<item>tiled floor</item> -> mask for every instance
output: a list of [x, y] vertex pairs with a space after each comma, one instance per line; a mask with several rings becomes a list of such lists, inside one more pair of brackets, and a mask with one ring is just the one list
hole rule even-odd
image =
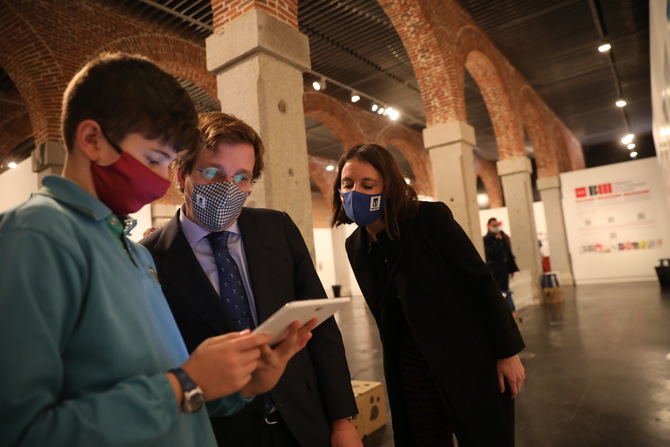
[[[563, 290], [566, 298], [563, 303], [527, 308], [521, 311], [523, 321], [521, 328], [528, 347], [524, 354], [528, 382], [517, 400], [517, 447], [618, 447], [670, 447], [670, 292], [663, 293], [654, 282], [602, 286], [586, 286]], [[353, 306], [339, 316], [352, 375], [355, 379], [383, 381], [380, 344], [375, 325], [361, 297], [355, 297]], [[391, 429], [388, 425], [365, 440], [366, 447], [393, 447]]]

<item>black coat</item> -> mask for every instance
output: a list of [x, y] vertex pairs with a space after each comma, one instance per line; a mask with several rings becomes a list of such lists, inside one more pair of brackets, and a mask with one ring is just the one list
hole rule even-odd
[[[291, 432], [303, 447], [330, 447], [331, 421], [353, 415], [357, 413], [341, 336], [334, 319], [330, 318], [313, 331], [313, 337], [305, 348], [288, 363], [285, 373], [271, 393], [274, 402]], [[301, 234], [287, 214], [272, 210], [244, 208], [238, 220], [247, 261], [250, 280], [256, 304], [259, 323], [265, 320], [288, 301], [295, 299], [309, 299], [326, 297]], [[225, 319], [218, 295], [200, 266], [180, 227], [178, 213], [167, 225], [141, 241], [151, 252], [156, 264], [161, 285], [189, 352], [193, 351], [204, 339], [230, 331], [224, 326]], [[228, 446], [238, 446], [260, 432], [263, 412], [261, 400], [256, 399], [237, 414], [226, 418], [212, 418], [213, 427], [218, 440]]]
[[[445, 204], [421, 202], [417, 214], [402, 226], [397, 257], [385, 285], [380, 288], [372, 269], [366, 230], [359, 227], [346, 241], [347, 253], [361, 290], [378, 325], [384, 346], [385, 372], [392, 414], [396, 446], [410, 446], [398, 382], [398, 373], [393, 368], [395, 347], [383, 342], [393, 334], [393, 327], [386, 327], [385, 302], [398, 299], [410, 329], [435, 378], [436, 384], [447, 397], [457, 417], [477, 446], [486, 447], [514, 445], [513, 402], [508, 395], [501, 395], [498, 388], [496, 365], [497, 359], [509, 357], [524, 349], [522, 337], [486, 265]], [[393, 290], [398, 296], [389, 296]]]

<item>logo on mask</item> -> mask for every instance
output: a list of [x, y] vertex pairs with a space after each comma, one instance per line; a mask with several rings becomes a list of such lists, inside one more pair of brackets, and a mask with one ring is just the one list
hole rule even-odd
[[370, 211], [377, 211], [380, 209], [381, 203], [381, 196], [374, 196], [376, 197], [372, 197], [370, 203]]
[[194, 194], [194, 204], [199, 207], [204, 209], [207, 205], [207, 200], [203, 195], [199, 194]]

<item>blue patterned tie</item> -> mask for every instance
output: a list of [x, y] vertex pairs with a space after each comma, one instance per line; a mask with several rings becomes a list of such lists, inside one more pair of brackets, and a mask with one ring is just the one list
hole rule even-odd
[[230, 322], [231, 326], [229, 330], [234, 331], [248, 329], [253, 329], [255, 327], [239, 269], [235, 261], [230, 254], [227, 243], [230, 232], [225, 231], [210, 233], [207, 237], [210, 243], [213, 253], [218, 272], [220, 296]]
[[[214, 256], [219, 278], [219, 284], [220, 296], [223, 302], [223, 306], [231, 325], [228, 329], [232, 331], [255, 328], [251, 313], [249, 304], [238, 266], [230, 254], [227, 243], [230, 232], [225, 231], [210, 233], [207, 237], [210, 243]], [[267, 393], [257, 397], [262, 400], [264, 417], [267, 423], [271, 423], [273, 412], [275, 408], [271, 395]]]

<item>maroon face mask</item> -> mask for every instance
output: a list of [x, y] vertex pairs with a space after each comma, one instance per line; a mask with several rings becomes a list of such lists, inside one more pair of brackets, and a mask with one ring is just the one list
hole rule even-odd
[[160, 176], [144, 165], [128, 153], [124, 152], [107, 138], [110, 143], [120, 154], [120, 158], [112, 164], [105, 166], [101, 166], [94, 162], [90, 165], [96, 194], [100, 200], [119, 216], [124, 216], [137, 211], [145, 205], [163, 196], [166, 192], [170, 185], [170, 181]]

